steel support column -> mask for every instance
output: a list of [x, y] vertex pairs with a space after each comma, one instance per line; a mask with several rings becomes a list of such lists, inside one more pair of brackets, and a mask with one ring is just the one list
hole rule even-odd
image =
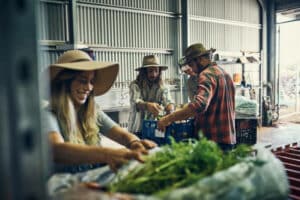
[[78, 40], [77, 35], [77, 5], [76, 0], [69, 0], [68, 11], [68, 19], [69, 37], [69, 44], [74, 44], [72, 45], [76, 46]]
[[46, 163], [47, 158], [47, 154], [45, 150], [47, 146], [47, 141], [41, 132], [40, 119], [40, 110], [38, 80], [38, 52], [36, 18], [37, 10], [38, 6], [36, 1], [10, 0], [12, 1], [2, 1], [0, 9], [0, 25], [1, 29], [0, 34], [0, 65], [1, 69], [0, 78], [0, 128], [1, 132], [0, 141], [0, 146], [1, 150], [0, 157], [1, 166], [0, 175], [0, 195], [2, 199], [46, 199], [46, 180], [48, 163]]
[[266, 82], [264, 86], [266, 86], [266, 93], [263, 93], [266, 95], [271, 97], [271, 102], [273, 106], [275, 103], [275, 95], [274, 93], [276, 85], [276, 19], [275, 0], [258, 0], [263, 9], [263, 14], [262, 18], [264, 27], [263, 32], [263, 45], [262, 43], [263, 49], [263, 65], [267, 67], [264, 70], [264, 74], [266, 74], [266, 77], [262, 77]]
[[188, 0], [181, 0], [181, 6], [182, 22], [182, 47], [183, 51], [188, 47], [189, 43], [189, 25], [188, 8]]
[[276, 15], [275, 4], [275, 0], [268, 0], [266, 5], [267, 9], [267, 19], [266, 17], [267, 23], [266, 25], [267, 29], [267, 46], [266, 50], [267, 52], [266, 56], [267, 60], [267, 81], [271, 83], [272, 87], [273, 88], [268, 88], [267, 91], [268, 96], [271, 96], [271, 101], [274, 106], [275, 100], [275, 95], [271, 92], [275, 90], [276, 80]]

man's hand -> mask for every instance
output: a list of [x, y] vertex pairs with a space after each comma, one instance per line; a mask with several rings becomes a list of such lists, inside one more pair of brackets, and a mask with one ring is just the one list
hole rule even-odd
[[158, 121], [157, 126], [157, 128], [161, 131], [165, 132], [167, 126], [168, 126], [173, 122], [168, 119], [169, 115], [167, 115], [163, 117]]
[[165, 109], [167, 115], [173, 113], [175, 111], [175, 107], [174, 104], [168, 104]]
[[158, 116], [159, 113], [162, 108], [161, 107], [159, 104], [151, 102], [147, 102], [147, 110], [155, 116], [155, 117]]
[[144, 161], [140, 152], [136, 151], [134, 151], [124, 148], [120, 148], [122, 149], [108, 149], [106, 153], [106, 162], [110, 167], [112, 171], [116, 172], [122, 165], [127, 163], [130, 160], [134, 159], [140, 162], [144, 162]]

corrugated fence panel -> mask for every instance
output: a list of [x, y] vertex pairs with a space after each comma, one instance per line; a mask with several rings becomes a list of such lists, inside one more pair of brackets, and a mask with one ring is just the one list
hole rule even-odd
[[251, 28], [243, 27], [242, 32], [242, 43], [241, 50], [245, 50], [255, 52], [259, 52], [260, 50], [260, 46], [258, 41], [260, 40], [260, 29], [255, 29]]
[[41, 52], [40, 50], [41, 62], [40, 61], [41, 66], [39, 68], [40, 71], [42, 71], [46, 69], [49, 65], [56, 62], [58, 58], [62, 53], [62, 51], [48, 50], [42, 50]]
[[40, 13], [43, 13], [42, 14], [39, 19], [40, 21], [40, 27], [39, 25], [40, 33], [40, 39], [43, 40], [68, 41], [68, 32], [66, 16], [67, 16], [66, 2], [62, 1], [40, 1]]
[[235, 21], [242, 21], [242, 12], [241, 7], [242, 3], [244, 3], [249, 0], [225, 0], [225, 19]]
[[128, 10], [116, 10], [101, 6], [85, 4], [78, 4], [78, 30], [80, 43], [105, 47], [124, 47], [164, 49], [175, 49], [177, 44], [173, 42], [176, 37], [176, 27], [177, 19], [173, 17], [155, 15], [131, 12]]
[[259, 6], [256, 0], [189, 0], [189, 9], [190, 15], [207, 16], [205, 17], [217, 18], [236, 21], [241, 21], [251, 23], [255, 23], [259, 24]]
[[242, 17], [241, 21], [244, 21], [249, 23], [260, 24], [260, 7], [256, 0], [246, 0], [248, 1], [243, 1], [241, 10], [242, 14]]
[[194, 43], [201, 42], [208, 48], [212, 47], [218, 49], [225, 49], [225, 45], [227, 38], [225, 40], [225, 26], [224, 24], [216, 23], [212, 23], [208, 22], [191, 20], [190, 27], [190, 44]]
[[258, 52], [260, 47], [259, 47], [261, 26], [259, 20], [259, 5], [256, 0], [204, 0], [191, 0], [189, 5], [190, 19], [190, 43], [200, 42], [209, 47], [213, 47], [221, 51], [232, 51], [239, 52], [242, 50]]
[[241, 27], [235, 26], [225, 25], [225, 49], [223, 50], [230, 51], [240, 51], [242, 46], [241, 33]]

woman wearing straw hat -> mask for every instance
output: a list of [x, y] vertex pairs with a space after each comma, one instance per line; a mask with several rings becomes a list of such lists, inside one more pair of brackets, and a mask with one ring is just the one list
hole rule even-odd
[[[43, 116], [46, 122], [43, 126], [43, 131], [49, 134], [50, 142], [52, 146], [55, 164], [62, 164], [57, 171], [72, 172], [84, 171], [90, 168], [90, 164], [104, 163], [109, 165], [114, 170], [115, 170], [130, 159], [135, 159], [142, 162], [141, 153], [147, 153], [146, 149], [155, 147], [156, 144], [147, 140], [141, 140], [136, 136], [123, 129], [110, 119], [95, 103], [94, 97], [101, 95], [109, 90], [117, 77], [119, 66], [117, 63], [102, 62], [94, 62], [85, 52], [78, 50], [72, 50], [66, 52], [60, 56], [57, 62], [48, 68], [50, 75], [50, 98], [48, 112]], [[100, 143], [101, 139], [99, 132], [128, 148], [116, 149], [101, 147]]]
[[206, 50], [202, 44], [198, 43], [192, 45], [185, 50], [185, 57], [180, 62], [181, 65], [188, 65], [198, 75], [198, 90], [197, 94], [192, 102], [182, 109], [175, 112], [160, 119], [158, 123], [158, 128], [162, 130], [174, 121], [186, 119], [195, 116], [195, 129], [197, 132], [201, 131], [208, 138], [218, 143], [221, 148], [225, 150], [232, 149], [235, 145], [236, 141], [235, 126], [235, 87], [230, 75], [226, 73], [223, 69], [211, 61], [211, 55], [216, 49], [212, 49]]
[[152, 120], [158, 116], [160, 112], [164, 112], [169, 113], [174, 109], [174, 105], [169, 92], [168, 88], [164, 85], [161, 77], [162, 71], [167, 70], [168, 67], [160, 64], [157, 56], [153, 55], [148, 55], [143, 58], [142, 66], [135, 70], [139, 72], [136, 79], [130, 85], [130, 102], [131, 106], [129, 120], [129, 125], [128, 130], [138, 135], [140, 134], [142, 127], [142, 123], [143, 119]]

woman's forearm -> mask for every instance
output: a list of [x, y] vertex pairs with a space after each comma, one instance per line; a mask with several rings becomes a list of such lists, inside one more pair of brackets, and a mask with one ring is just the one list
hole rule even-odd
[[88, 164], [101, 163], [106, 163], [107, 159], [107, 153], [109, 149], [103, 147], [95, 146], [89, 146], [76, 144], [68, 143], [64, 142], [66, 143], [58, 143], [52, 144], [53, 158], [55, 162], [63, 164], [85, 164], [90, 163]]
[[108, 132], [107, 136], [111, 139], [119, 143], [120, 144], [125, 145], [123, 146], [128, 147], [128, 144], [135, 140], [139, 140], [139, 138], [135, 135], [131, 133], [119, 126], [115, 126]]

